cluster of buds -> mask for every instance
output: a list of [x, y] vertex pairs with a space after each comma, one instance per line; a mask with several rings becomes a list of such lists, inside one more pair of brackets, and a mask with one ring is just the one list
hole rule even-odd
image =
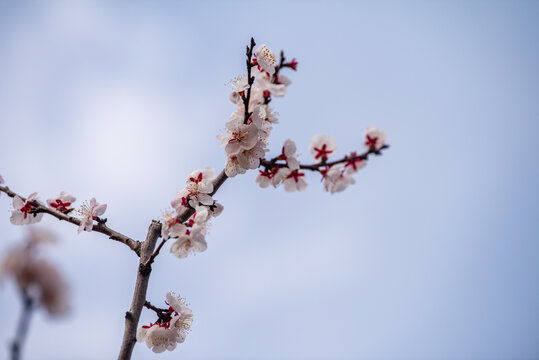
[[[223, 206], [215, 201], [211, 195], [214, 189], [212, 180], [215, 178], [215, 170], [209, 166], [204, 169], [194, 171], [186, 178], [186, 187], [179, 191], [177, 195], [172, 199], [171, 205], [175, 210], [166, 213], [162, 218], [163, 222], [161, 229], [161, 235], [166, 241], [170, 238], [176, 238], [175, 242], [171, 245], [170, 251], [179, 258], [185, 258], [191, 253], [202, 252], [206, 250], [207, 246], [205, 238], [209, 221], [213, 217], [217, 216], [223, 211]], [[190, 209], [195, 211], [188, 219], [182, 219], [181, 216], [189, 212]]]
[[40, 255], [40, 249], [42, 245], [56, 241], [51, 233], [42, 229], [32, 227], [28, 229], [27, 236], [23, 245], [15, 247], [8, 251], [4, 259], [0, 264], [0, 277], [6, 277], [13, 278], [18, 287], [21, 291], [29, 296], [41, 306], [52, 316], [58, 316], [67, 312], [69, 308], [68, 303], [68, 287], [62, 276], [56, 266]]
[[274, 53], [263, 44], [256, 49], [253, 56], [252, 52], [254, 45], [253, 41], [247, 52], [247, 75], [238, 76], [234, 83], [230, 99], [237, 107], [226, 123], [226, 134], [218, 136], [225, 151], [227, 158], [225, 165], [225, 174], [229, 177], [233, 177], [239, 174], [243, 174], [249, 169], [257, 169], [260, 165], [260, 161], [268, 150], [267, 145], [270, 134], [272, 130], [272, 125], [278, 123], [277, 115], [272, 109], [269, 104], [272, 98], [284, 96], [291, 81], [284, 75], [279, 74], [279, 70], [284, 67], [289, 67], [295, 70], [297, 66], [295, 59], [289, 63], [284, 63], [284, 55], [281, 54], [281, 63], [277, 65]]
[[155, 353], [160, 353], [166, 350], [171, 351], [175, 349], [178, 343], [183, 343], [190, 328], [193, 321], [193, 313], [188, 307], [184, 299], [170, 291], [166, 293], [166, 304], [170, 307], [167, 309], [159, 309], [147, 304], [146, 306], [157, 312], [158, 318], [156, 322], [143, 326], [138, 329], [136, 336], [138, 342], [146, 342], [147, 346]]

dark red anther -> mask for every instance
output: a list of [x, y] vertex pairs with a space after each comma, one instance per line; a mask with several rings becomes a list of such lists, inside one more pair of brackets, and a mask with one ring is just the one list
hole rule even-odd
[[323, 160], [327, 160], [327, 155], [331, 154], [334, 151], [332, 150], [327, 150], [327, 147], [325, 143], [320, 149], [315, 147], [314, 150], [317, 151], [315, 158], [316, 159], [322, 158]]
[[291, 178], [295, 178], [294, 179], [296, 183], [299, 181], [299, 177], [305, 176], [305, 174], [304, 173], [300, 173], [299, 170], [293, 170], [287, 177], [287, 179]]
[[378, 139], [378, 137], [371, 137], [368, 135], [366, 136], [367, 140], [365, 143], [365, 145], [371, 147], [375, 147], [376, 143]]

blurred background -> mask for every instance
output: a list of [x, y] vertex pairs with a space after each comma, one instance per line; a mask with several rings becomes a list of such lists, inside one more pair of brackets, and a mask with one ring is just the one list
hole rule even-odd
[[[285, 73], [293, 80], [286, 97], [272, 101], [281, 121], [272, 134], [269, 156], [277, 154], [287, 137], [295, 141], [304, 162], [311, 162], [307, 144], [316, 132], [336, 137], [340, 155], [361, 149], [365, 128], [372, 124], [388, 132], [391, 148], [356, 175], [357, 183], [342, 194], [324, 194], [318, 176], [309, 173], [306, 192], [289, 194], [282, 189], [260, 189], [254, 181], [255, 170], [226, 182], [216, 196], [226, 209], [212, 224], [206, 252], [180, 261], [165, 248], [154, 267], [148, 293], [149, 301], [161, 306], [169, 288], [187, 298], [196, 317], [190, 335], [174, 352], [155, 355], [143, 344], [135, 346], [135, 359], [539, 359], [539, 250], [538, 187], [539, 3], [535, 1], [196, 2], [98, 1], [0, 1], [0, 172], [11, 189], [25, 196], [38, 190], [42, 201], [64, 189], [77, 197], [77, 206], [91, 197], [108, 204], [109, 226], [142, 241], [151, 220], [159, 217], [191, 171], [211, 165], [220, 171], [226, 158], [216, 138], [235, 106], [228, 99], [231, 79], [244, 72], [244, 51], [250, 37], [299, 61], [298, 71]], [[33, 318], [24, 353], [24, 359], [108, 359], [117, 357], [136, 275], [138, 260], [125, 246], [96, 233], [76, 234], [76, 227], [45, 216], [40, 225], [53, 230], [62, 241], [47, 251], [68, 278], [72, 292], [72, 312], [62, 320], [51, 320], [42, 312]], [[21, 307], [15, 287], [5, 280], [0, 290], [0, 358], [6, 358]], [[11, 200], [2, 193], [0, 199], [0, 255], [22, 240], [25, 229], [9, 223]], [[147, 324], [156, 318], [146, 309], [140, 321]]]

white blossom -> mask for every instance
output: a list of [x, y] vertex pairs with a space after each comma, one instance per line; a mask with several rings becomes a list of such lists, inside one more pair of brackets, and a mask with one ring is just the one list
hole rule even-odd
[[225, 174], [230, 178], [234, 177], [238, 174], [243, 174], [248, 170], [239, 164], [238, 157], [236, 156], [229, 156], [226, 161], [225, 166]]
[[255, 54], [258, 65], [265, 71], [272, 75], [274, 74], [275, 70], [276, 60], [275, 56], [271, 50], [267, 48], [265, 44], [262, 44], [255, 50]]
[[313, 157], [320, 162], [327, 160], [329, 155], [335, 152], [337, 148], [337, 144], [335, 140], [332, 136], [326, 136], [319, 134], [312, 136], [310, 144], [310, 152]]
[[276, 176], [283, 184], [286, 191], [289, 192], [302, 191], [306, 189], [307, 185], [306, 181], [304, 180], [305, 174], [299, 170], [295, 170], [291, 171], [290, 169], [286, 168], [280, 168]]
[[103, 215], [107, 208], [107, 204], [98, 204], [95, 198], [91, 198], [90, 203], [84, 202], [82, 205], [80, 210], [78, 211], [82, 216], [81, 222], [78, 229], [79, 235], [83, 230], [86, 231], [91, 232], [93, 228], [93, 221], [97, 219], [97, 217]]
[[365, 136], [366, 138], [365, 147], [368, 149], [374, 148], [375, 150], [379, 150], [381, 147], [385, 145], [385, 142], [387, 138], [387, 134], [384, 132], [378, 129], [374, 126], [371, 126], [367, 128]]
[[277, 173], [279, 169], [276, 167], [274, 167], [268, 170], [260, 170], [255, 179], [255, 182], [258, 183], [261, 188], [266, 188], [270, 185], [271, 185], [275, 187], [279, 184], [278, 177], [275, 176]]
[[161, 237], [167, 241], [170, 237], [175, 237], [179, 236], [185, 232], [187, 228], [184, 224], [181, 223], [177, 216], [174, 213], [170, 212], [163, 215], [162, 219], [163, 221], [161, 229]]
[[251, 149], [242, 151], [237, 155], [237, 159], [238, 163], [242, 168], [247, 169], [255, 169], [259, 167], [260, 163], [260, 159], [263, 158], [268, 149], [265, 148], [265, 143], [260, 141]]
[[14, 225], [18, 225], [31, 224], [39, 222], [43, 218], [43, 213], [35, 213], [36, 207], [32, 204], [37, 201], [37, 192], [36, 192], [29, 195], [25, 202], [23, 199], [16, 195], [13, 199], [13, 210], [10, 218], [10, 222]]
[[345, 173], [348, 174], [352, 174], [358, 171], [367, 165], [367, 161], [363, 159], [356, 157], [358, 156], [356, 152], [352, 152], [349, 156], [347, 156], [348, 159], [345, 164]]
[[189, 331], [193, 321], [193, 315], [192, 310], [188, 307], [184, 298], [177, 296], [169, 290], [167, 293], [166, 298], [168, 305], [174, 310], [175, 314], [170, 323], [170, 328], [177, 333], [176, 341], [180, 343], [184, 342], [186, 335]]
[[255, 124], [244, 124], [242, 117], [233, 114], [233, 117], [226, 123], [227, 130], [227, 134], [222, 137], [222, 144], [225, 148], [225, 152], [227, 156], [233, 156], [244, 150], [248, 150], [254, 147], [258, 140], [258, 130]]
[[187, 197], [189, 198], [189, 205], [194, 208], [200, 205], [198, 204], [209, 205], [213, 204], [213, 199], [210, 194], [213, 190], [213, 184], [211, 180], [215, 177], [215, 170], [211, 167], [206, 167], [206, 168], [192, 172], [187, 178], [186, 183], [186, 187], [182, 189], [172, 202], [174, 208], [178, 209], [178, 204], [181, 205], [185, 204]]
[[336, 164], [329, 168], [329, 169], [324, 175], [324, 190], [332, 193], [340, 192], [346, 189], [350, 184], [356, 183], [352, 176], [347, 173], [346, 172], [343, 164]]
[[248, 89], [249, 87], [248, 81], [248, 77], [245, 75], [242, 76], [238, 75], [238, 76], [234, 81], [233, 87], [233, 91], [237, 93], [240, 93]]
[[136, 336], [138, 342], [144, 342], [145, 340], [147, 346], [155, 353], [161, 353], [166, 350], [171, 351], [175, 349], [177, 345], [177, 332], [169, 328], [169, 327], [159, 323], [157, 323], [147, 327], [138, 328]]
[[280, 160], [285, 160], [289, 169], [292, 170], [298, 170], [300, 165], [297, 159], [296, 149], [297, 151], [296, 145], [292, 140], [288, 139], [287, 139], [284, 144], [283, 146], [281, 155], [277, 158]]
[[59, 194], [50, 198], [46, 201], [49, 207], [50, 207], [61, 212], [67, 213], [74, 209], [70, 208], [70, 207], [75, 200], [76, 202], [76, 198], [72, 195], [63, 191]]

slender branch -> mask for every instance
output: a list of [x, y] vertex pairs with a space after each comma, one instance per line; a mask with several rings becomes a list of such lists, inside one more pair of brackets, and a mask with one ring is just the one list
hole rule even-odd
[[[359, 155], [353, 156], [346, 156], [341, 159], [330, 162], [322, 162], [308, 165], [300, 164], [300, 169], [315, 171], [319, 171], [320, 173], [320, 168], [329, 167], [338, 164], [359, 159], [363, 160], [367, 160], [369, 155], [373, 154], [376, 155], [382, 155], [381, 150], [389, 148], [389, 145], [384, 145], [379, 149], [377, 150], [372, 147], [367, 151]], [[260, 166], [263, 166], [267, 170], [278, 166], [279, 168], [283, 167], [287, 167], [287, 163], [278, 163], [278, 156], [270, 160], [261, 160]]]
[[21, 314], [17, 328], [16, 335], [11, 345], [11, 360], [19, 360], [21, 357], [21, 353], [22, 349], [28, 330], [30, 319], [33, 312], [34, 306], [34, 302], [32, 298], [25, 289], [22, 292], [22, 298], [23, 306]]
[[[110, 228], [103, 222], [99, 222], [95, 225], [94, 225], [92, 230], [106, 235], [111, 239], [125, 244], [139, 256], [140, 256], [140, 251], [141, 243], [126, 236]], [[49, 208], [42, 204], [36, 201], [31, 204], [36, 208], [35, 213], [46, 213], [56, 218], [61, 221], [66, 221], [75, 225], [80, 226], [81, 220], [54, 209]], [[22, 200], [26, 202], [26, 198], [23, 197], [12, 191], [6, 186], [0, 186], [0, 191], [13, 198], [18, 195]]]
[[251, 38], [250, 46], [247, 47], [246, 52], [247, 59], [246, 60], [248, 83], [249, 86], [247, 90], [247, 95], [242, 95], [244, 106], [244, 124], [246, 124], [251, 115], [249, 111], [249, 105], [251, 93], [251, 89], [255, 79], [254, 76], [251, 76], [251, 68], [254, 66], [252, 62], [252, 55], [255, 44], [254, 38]]
[[153, 253], [156, 243], [161, 231], [161, 225], [158, 221], [153, 220], [149, 227], [146, 239], [142, 244], [138, 272], [130, 310], [125, 314], [125, 328], [120, 353], [118, 357], [119, 360], [130, 360], [134, 346], [136, 342], [136, 333], [142, 309], [146, 301], [146, 296], [150, 275], [152, 270], [151, 265], [148, 261]]

